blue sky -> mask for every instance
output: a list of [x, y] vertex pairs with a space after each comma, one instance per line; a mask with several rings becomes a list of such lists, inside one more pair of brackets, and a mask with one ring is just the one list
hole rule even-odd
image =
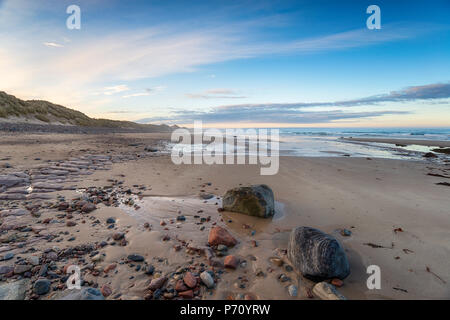
[[[0, 72], [0, 89], [24, 99], [44, 99], [82, 111], [90, 116], [148, 122], [176, 123], [188, 125], [195, 120], [201, 120], [212, 126], [450, 126], [450, 42], [449, 1], [355, 1], [178, 1], [50, 0], [44, 1], [0, 0]], [[76, 3], [81, 9], [81, 30], [66, 29], [66, 7]], [[366, 8], [374, 3], [381, 8], [381, 30], [368, 30]]]

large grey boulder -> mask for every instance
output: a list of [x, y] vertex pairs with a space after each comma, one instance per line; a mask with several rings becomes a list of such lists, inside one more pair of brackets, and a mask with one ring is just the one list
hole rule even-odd
[[316, 229], [308, 227], [298, 227], [291, 232], [288, 247], [288, 257], [293, 265], [303, 276], [312, 280], [317, 281], [334, 278], [345, 279], [350, 273], [349, 263], [343, 248], [335, 238]]
[[267, 218], [274, 215], [274, 195], [272, 190], [266, 185], [262, 184], [260, 185], [255, 185], [248, 187], [239, 187], [227, 191], [223, 198], [223, 209], [227, 211], [235, 212], [258, 217]]

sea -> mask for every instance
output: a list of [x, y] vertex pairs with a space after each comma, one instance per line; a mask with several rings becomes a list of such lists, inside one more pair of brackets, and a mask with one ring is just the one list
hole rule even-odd
[[[386, 143], [349, 140], [349, 138], [361, 138], [394, 139], [415, 140], [450, 141], [450, 127], [443, 128], [279, 128], [279, 156], [313, 157], [370, 157], [394, 159], [422, 160], [425, 153], [433, 152], [441, 159], [448, 159], [449, 155], [444, 153], [436, 152], [437, 146], [425, 146], [413, 144], [399, 143], [398, 145]], [[191, 153], [195, 151], [207, 150], [209, 143], [205, 142], [201, 144], [180, 144], [170, 143], [170, 150], [175, 146], [184, 152]], [[249, 145], [257, 141], [251, 139], [245, 147], [235, 146], [235, 154], [249, 154]], [[221, 132], [225, 134], [225, 129], [217, 129]], [[271, 129], [265, 128], [270, 136]], [[245, 133], [248, 129], [242, 129]], [[254, 129], [257, 133], [259, 129]], [[206, 136], [209, 131], [205, 131]], [[239, 137], [239, 133], [234, 136]]]
[[436, 149], [436, 145], [431, 147], [412, 144], [402, 144], [398, 146], [391, 144], [375, 142], [364, 142], [347, 140], [347, 138], [363, 138], [417, 140], [450, 141], [450, 127], [445, 128], [280, 128], [280, 154], [284, 155], [313, 157], [328, 156], [374, 157], [396, 159], [408, 159], [422, 157], [424, 153], [431, 152]]

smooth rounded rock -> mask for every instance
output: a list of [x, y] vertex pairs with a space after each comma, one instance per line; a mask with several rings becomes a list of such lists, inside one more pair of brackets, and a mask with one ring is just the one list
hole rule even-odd
[[102, 286], [100, 290], [104, 297], [107, 297], [111, 295], [112, 293], [112, 289], [106, 284], [102, 285]]
[[51, 281], [50, 281], [46, 279], [39, 279], [34, 283], [33, 288], [33, 290], [36, 294], [41, 295], [43, 295], [49, 292], [51, 288]]
[[145, 260], [143, 256], [136, 254], [130, 254], [129, 256], [128, 254], [128, 259], [134, 262], [141, 262]]
[[214, 280], [210, 273], [206, 271], [204, 271], [200, 274], [200, 278], [205, 285], [205, 286], [209, 288], [213, 288], [214, 286]]
[[0, 260], [5, 261], [12, 259], [14, 256], [14, 254], [10, 252], [8, 253], [6, 253]]
[[96, 208], [96, 206], [92, 203], [87, 203], [82, 206], [81, 211], [84, 213], [89, 213], [95, 210]]
[[159, 289], [163, 286], [167, 279], [166, 277], [158, 277], [160, 278], [152, 279], [152, 280], [149, 286], [149, 289], [153, 291], [157, 289]]
[[275, 208], [274, 201], [274, 195], [272, 190], [266, 185], [262, 184], [260, 185], [255, 185], [248, 187], [239, 187], [227, 191], [223, 197], [223, 201], [222, 202], [224, 210], [259, 217], [266, 218], [273, 217]]
[[32, 266], [30, 265], [16, 265], [14, 268], [14, 273], [17, 274], [22, 274], [26, 272], [31, 270], [32, 268]]
[[335, 238], [316, 229], [308, 227], [298, 227], [291, 232], [288, 247], [288, 257], [295, 269], [307, 278], [316, 281], [335, 278], [342, 279], [346, 278], [350, 273], [349, 263], [347, 257], [343, 248]]

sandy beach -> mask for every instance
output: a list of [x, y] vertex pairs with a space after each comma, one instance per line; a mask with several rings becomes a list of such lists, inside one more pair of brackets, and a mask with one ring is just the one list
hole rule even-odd
[[[41, 134], [2, 135], [1, 139], [0, 176], [4, 177], [19, 173], [29, 175], [33, 189], [30, 194], [19, 187], [4, 188], [0, 194], [1, 243], [0, 248], [0, 288], [20, 282], [22, 299], [57, 299], [67, 294], [65, 268], [71, 264], [80, 266], [85, 286], [99, 288], [107, 299], [303, 299], [310, 299], [313, 282], [296, 273], [286, 256], [288, 238], [292, 229], [299, 226], [314, 227], [334, 236], [342, 244], [349, 259], [351, 272], [338, 290], [349, 299], [449, 299], [450, 213], [449, 186], [441, 183], [450, 182], [450, 166], [430, 159], [412, 161], [369, 158], [322, 158], [281, 157], [279, 173], [273, 176], [260, 176], [258, 165], [173, 165], [169, 154], [152, 149], [163, 150], [168, 134], [138, 134], [85, 135]], [[219, 210], [222, 196], [229, 188], [266, 183], [274, 192], [276, 204], [275, 216], [271, 219], [263, 219]], [[223, 268], [223, 254], [208, 247], [208, 233], [213, 226], [223, 226], [239, 243], [225, 253], [239, 258], [237, 269]], [[210, 289], [198, 283], [190, 290], [178, 283], [189, 270], [195, 277], [205, 269], [214, 273], [215, 287]], [[369, 290], [366, 285], [368, 265], [378, 265], [381, 270], [381, 290]], [[49, 279], [51, 290], [43, 295], [36, 294], [35, 282], [44, 276]], [[72, 203], [94, 199], [96, 210], [72, 209]], [[298, 294], [295, 298], [289, 294], [289, 285], [298, 286]], [[156, 290], [150, 287], [158, 278], [165, 283]], [[48, 172], [60, 170], [76, 169], [66, 173]], [[351, 231], [351, 236], [341, 234], [343, 229]]]

